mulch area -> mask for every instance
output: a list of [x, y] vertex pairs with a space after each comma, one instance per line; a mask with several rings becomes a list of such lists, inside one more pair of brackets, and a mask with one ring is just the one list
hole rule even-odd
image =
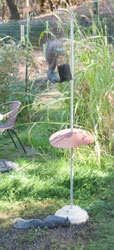
[[61, 249], [68, 250], [66, 249], [74, 250], [79, 241], [82, 241], [82, 244], [86, 245], [89, 241], [89, 236], [90, 238], [92, 230], [92, 225], [89, 221], [85, 224], [77, 225], [73, 225], [69, 227], [65, 227], [65, 228], [61, 227], [53, 229], [45, 229], [41, 230], [35, 229], [29, 229], [23, 230], [24, 229], [18, 230], [13, 228], [13, 227], [8, 230], [2, 231], [4, 230], [0, 230], [0, 250], [4, 249], [7, 250], [38, 250], [53, 250], [57, 249], [57, 250]]

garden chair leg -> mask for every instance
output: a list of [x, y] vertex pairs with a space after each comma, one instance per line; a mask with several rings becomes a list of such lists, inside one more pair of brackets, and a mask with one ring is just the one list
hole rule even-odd
[[9, 130], [7, 130], [8, 133], [10, 138], [11, 138], [12, 141], [16, 149], [17, 147], [17, 146]]
[[15, 130], [13, 128], [12, 130], [20, 144], [25, 154], [26, 153], [27, 153], [25, 149], [25, 148], [22, 143]]
[[[27, 153], [22, 143], [15, 130], [13, 129], [11, 129], [15, 135], [22, 148], [25, 154], [26, 153]], [[12, 141], [15, 146], [16, 149], [17, 147], [17, 146], [9, 130], [7, 130], [10, 137]]]

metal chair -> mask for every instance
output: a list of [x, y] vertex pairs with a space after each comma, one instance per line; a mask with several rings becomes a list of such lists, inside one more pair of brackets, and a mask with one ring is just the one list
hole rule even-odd
[[7, 105], [8, 107], [10, 106], [9, 112], [5, 113], [6, 114], [1, 115], [1, 119], [0, 120], [8, 119], [5, 121], [7, 122], [1, 123], [0, 124], [0, 133], [4, 133], [2, 132], [7, 131], [16, 149], [17, 147], [17, 145], [14, 140], [11, 132], [11, 130], [16, 137], [18, 141], [24, 152], [25, 154], [26, 152], [26, 151], [23, 145], [14, 128], [15, 122], [18, 114], [18, 110], [21, 104], [21, 102], [17, 101], [10, 101], [12, 102], [8, 102], [6, 103], [0, 104], [0, 108]]

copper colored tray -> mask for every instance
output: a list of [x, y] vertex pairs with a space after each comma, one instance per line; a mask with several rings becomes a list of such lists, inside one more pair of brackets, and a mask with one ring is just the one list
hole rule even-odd
[[73, 132], [71, 132], [71, 129], [63, 129], [65, 130], [61, 130], [53, 134], [49, 139], [50, 143], [53, 147], [62, 148], [74, 148], [79, 146], [88, 144], [88, 145], [93, 143], [94, 142], [94, 138], [92, 134], [89, 132], [84, 130], [78, 129], [73, 129]]

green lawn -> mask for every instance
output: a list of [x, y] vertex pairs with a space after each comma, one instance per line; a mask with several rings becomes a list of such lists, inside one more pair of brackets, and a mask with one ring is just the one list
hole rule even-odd
[[[24, 219], [33, 218], [43, 219], [48, 215], [53, 214], [61, 207], [70, 204], [70, 151], [61, 149], [53, 148], [49, 142], [49, 137], [58, 130], [70, 127], [70, 102], [71, 90], [69, 82], [60, 83], [56, 85], [50, 83], [44, 79], [44, 74], [46, 70], [43, 59], [41, 68], [42, 74], [39, 79], [39, 74], [32, 54], [33, 49], [37, 57], [40, 52], [31, 47], [28, 59], [26, 50], [14, 43], [10, 46], [6, 44], [1, 45], [1, 55], [2, 55], [0, 76], [1, 90], [1, 103], [10, 100], [20, 100], [22, 104], [16, 123], [16, 128], [19, 135], [27, 150], [25, 155], [21, 148], [15, 149], [7, 134], [0, 135], [0, 159], [5, 159], [13, 161], [19, 164], [18, 170], [7, 173], [0, 173], [0, 250], [26, 250], [67, 250], [112, 250], [114, 245], [114, 183], [114, 108], [112, 103], [110, 102], [109, 97], [113, 98], [114, 84], [114, 51], [106, 38], [101, 26], [96, 31], [96, 37], [92, 36], [92, 30], [88, 30], [88, 34], [78, 26], [76, 21], [74, 52], [75, 56], [74, 61], [74, 110], [74, 127], [84, 129], [91, 132], [95, 138], [95, 142], [90, 146], [83, 146], [73, 150], [74, 180], [74, 205], [78, 205], [86, 210], [89, 215], [89, 222], [79, 225], [73, 225], [67, 228], [39, 229], [18, 230], [13, 227], [13, 223], [16, 218], [20, 217]], [[28, 60], [30, 64], [30, 72], [36, 66], [36, 75], [34, 80], [28, 80], [28, 86], [26, 93], [24, 79], [19, 81], [20, 77], [18, 74], [18, 63], [19, 59]], [[67, 59], [71, 56], [68, 52]], [[40, 62], [42, 57], [38, 57]], [[9, 75], [7, 69], [9, 66]]]
[[[94, 150], [94, 145], [81, 147], [74, 150], [74, 204], [86, 209], [88, 212], [90, 217], [89, 221], [85, 225], [77, 226], [73, 226], [68, 229], [42, 230], [38, 229], [30, 229], [22, 233], [20, 229], [16, 231], [13, 227], [13, 222], [18, 216], [25, 219], [30, 218], [44, 218], [50, 214], [54, 214], [56, 210], [65, 205], [70, 203], [70, 154], [69, 150], [61, 150], [50, 147], [49, 140], [50, 133], [48, 130], [48, 125], [44, 126], [40, 125], [34, 128], [31, 135], [31, 141], [33, 146], [36, 145], [34, 150], [31, 145], [27, 145], [27, 128], [23, 131], [19, 129], [18, 133], [24, 142], [28, 152], [26, 156], [19, 147], [16, 151], [6, 134], [1, 136], [0, 144], [1, 148], [0, 153], [0, 158], [11, 160], [19, 164], [19, 170], [8, 173], [0, 174], [0, 228], [4, 239], [4, 231], [6, 235], [12, 234], [12, 229], [15, 233], [16, 238], [18, 234], [18, 239], [16, 243], [14, 238], [10, 239], [10, 245], [13, 244], [12, 240], [14, 240], [15, 247], [19, 247], [16, 249], [22, 249], [26, 241], [27, 248], [24, 249], [32, 249], [39, 239], [40, 243], [40, 248], [35, 249], [45, 249], [46, 240], [41, 240], [44, 238], [48, 239], [49, 243], [49, 249], [102, 249], [113, 249], [114, 241], [113, 230], [114, 232], [114, 195], [114, 157], [105, 153], [102, 156], [100, 166], [98, 163], [98, 157]], [[7, 243], [4, 242], [2, 249], [7, 249]], [[37, 139], [33, 136], [37, 133]], [[67, 243], [65, 237], [67, 237], [68, 241]]]

